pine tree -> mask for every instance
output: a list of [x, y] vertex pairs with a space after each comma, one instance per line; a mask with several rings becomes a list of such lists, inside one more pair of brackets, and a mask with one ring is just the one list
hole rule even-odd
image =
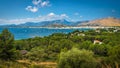
[[13, 45], [14, 41], [14, 36], [7, 30], [9, 29], [4, 29], [0, 35], [0, 59], [5, 60], [11, 60], [15, 58], [15, 51], [16, 51]]

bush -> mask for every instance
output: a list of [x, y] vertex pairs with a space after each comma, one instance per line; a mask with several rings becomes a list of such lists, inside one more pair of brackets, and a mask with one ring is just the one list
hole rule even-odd
[[96, 60], [95, 59], [93, 56], [94, 55], [93, 52], [86, 50], [79, 50], [76, 48], [74, 48], [72, 49], [67, 52], [61, 52], [60, 55], [58, 62], [58, 68], [96, 68], [97, 64]]

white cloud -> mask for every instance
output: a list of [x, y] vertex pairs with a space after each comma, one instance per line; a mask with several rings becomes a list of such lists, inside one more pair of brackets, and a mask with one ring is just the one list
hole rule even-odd
[[29, 6], [28, 7], [27, 5], [26, 10], [33, 12], [37, 12], [38, 10], [38, 8], [34, 6], [35, 7]]
[[41, 2], [41, 7], [49, 6], [49, 1], [43, 1], [45, 2]]
[[34, 0], [32, 1], [33, 5], [34, 6], [27, 6], [26, 9], [27, 11], [36, 12], [41, 8], [45, 7], [50, 6], [50, 2], [47, 0]]
[[37, 5], [43, 1], [41, 0], [34, 0], [31, 2], [35, 5]]
[[55, 16], [55, 14], [51, 12], [51, 13], [48, 14], [48, 16]]
[[69, 17], [65, 14], [58, 15], [54, 13], [50, 13], [48, 14], [43, 16], [39, 16], [35, 18], [31, 18], [19, 19], [14, 19], [10, 20], [4, 19], [0, 19], [0, 24], [19, 24], [27, 22], [35, 22], [48, 21], [62, 19], [69, 19]]
[[65, 14], [61, 14], [61, 17], [70, 18]]

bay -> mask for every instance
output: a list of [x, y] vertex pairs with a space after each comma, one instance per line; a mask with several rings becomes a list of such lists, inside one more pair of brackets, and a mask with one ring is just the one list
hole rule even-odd
[[[7, 28], [14, 36], [15, 40], [25, 39], [29, 38], [33, 38], [37, 36], [37, 37], [41, 37], [48, 36], [54, 33], [66, 33], [66, 34], [71, 32], [75, 30], [82, 30], [80, 31], [90, 30], [90, 28], [74, 28], [76, 29], [72, 28], [67, 29], [63, 28], [62, 29], [58, 28]], [[0, 34], [1, 32], [1, 31], [5, 28], [0, 28]]]

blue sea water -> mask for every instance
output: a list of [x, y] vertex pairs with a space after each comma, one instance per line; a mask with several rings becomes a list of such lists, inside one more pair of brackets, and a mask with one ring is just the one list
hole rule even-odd
[[[8, 29], [14, 36], [15, 40], [23, 39], [32, 38], [37, 36], [41, 37], [48, 36], [54, 33], [68, 33], [78, 29], [79, 30], [83, 31], [84, 30], [91, 30], [88, 28], [84, 28], [70, 29], [61, 29], [57, 28], [59, 29], [55, 28], [56, 29], [52, 28], [54, 29], [46, 28], [8, 28]], [[1, 31], [5, 28], [0, 28], [0, 34], [1, 32]]]

